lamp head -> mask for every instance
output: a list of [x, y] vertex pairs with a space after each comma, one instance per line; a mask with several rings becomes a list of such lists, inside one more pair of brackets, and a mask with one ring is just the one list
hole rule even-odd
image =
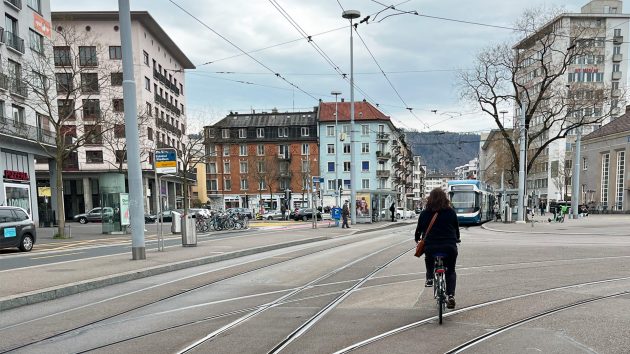
[[357, 10], [345, 10], [344, 12], [343, 10], [342, 16], [343, 18], [352, 20], [360, 17], [360, 12]]

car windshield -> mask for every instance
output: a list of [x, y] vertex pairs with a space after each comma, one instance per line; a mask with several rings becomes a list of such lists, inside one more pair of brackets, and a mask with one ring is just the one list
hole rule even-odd
[[451, 193], [451, 202], [454, 208], [457, 213], [470, 213], [476, 211], [478, 203], [477, 202], [478, 197], [476, 192], [463, 192]]

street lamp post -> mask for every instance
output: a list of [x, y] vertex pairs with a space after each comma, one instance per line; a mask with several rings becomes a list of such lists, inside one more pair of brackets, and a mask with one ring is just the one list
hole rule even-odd
[[335, 139], [335, 146], [334, 144], [335, 152], [335, 184], [336, 188], [335, 192], [336, 196], [336, 206], [339, 208], [341, 200], [339, 180], [339, 160], [338, 156], [339, 156], [338, 142], [339, 138], [338, 125], [338, 96], [342, 93], [339, 91], [332, 91], [331, 94], [335, 96], [335, 133], [334, 131]]
[[351, 211], [351, 221], [352, 225], [356, 225], [356, 191], [358, 180], [356, 173], [357, 170], [356, 165], [356, 160], [355, 156], [356, 152], [355, 146], [354, 105], [354, 86], [353, 63], [353, 36], [352, 32], [353, 28], [353, 20], [360, 17], [360, 12], [357, 10], [346, 10], [342, 12], [342, 17], [349, 20], [350, 24], [350, 101], [350, 150], [351, 154], [350, 169], [350, 181], [351, 185], [350, 187], [351, 195], [350, 199]]

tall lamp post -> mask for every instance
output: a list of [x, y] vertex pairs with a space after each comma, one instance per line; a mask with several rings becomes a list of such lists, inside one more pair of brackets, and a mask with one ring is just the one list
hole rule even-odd
[[335, 184], [336, 188], [335, 192], [336, 198], [336, 206], [339, 207], [341, 206], [341, 200], [340, 189], [341, 185], [339, 182], [339, 160], [338, 156], [339, 156], [338, 142], [339, 138], [338, 125], [338, 96], [342, 93], [339, 91], [332, 91], [331, 94], [335, 96], [335, 133], [334, 131], [335, 139], [335, 146], [334, 144], [335, 152]]
[[351, 196], [350, 200], [351, 210], [351, 221], [352, 225], [356, 225], [356, 191], [358, 180], [356, 173], [357, 169], [355, 156], [356, 152], [355, 145], [354, 106], [354, 87], [353, 64], [353, 36], [352, 32], [353, 28], [353, 20], [360, 17], [360, 12], [357, 10], [346, 10], [342, 12], [342, 17], [349, 20], [350, 24], [350, 101], [350, 150], [351, 154], [350, 169], [350, 186]]

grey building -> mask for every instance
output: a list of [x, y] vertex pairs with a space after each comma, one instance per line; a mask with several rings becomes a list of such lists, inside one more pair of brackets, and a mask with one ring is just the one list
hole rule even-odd
[[630, 204], [627, 200], [630, 196], [630, 175], [627, 168], [627, 157], [630, 152], [630, 106], [626, 108], [626, 113], [610, 123], [582, 138], [582, 156], [580, 176], [581, 203], [585, 203], [592, 209], [604, 211], [630, 211]]

